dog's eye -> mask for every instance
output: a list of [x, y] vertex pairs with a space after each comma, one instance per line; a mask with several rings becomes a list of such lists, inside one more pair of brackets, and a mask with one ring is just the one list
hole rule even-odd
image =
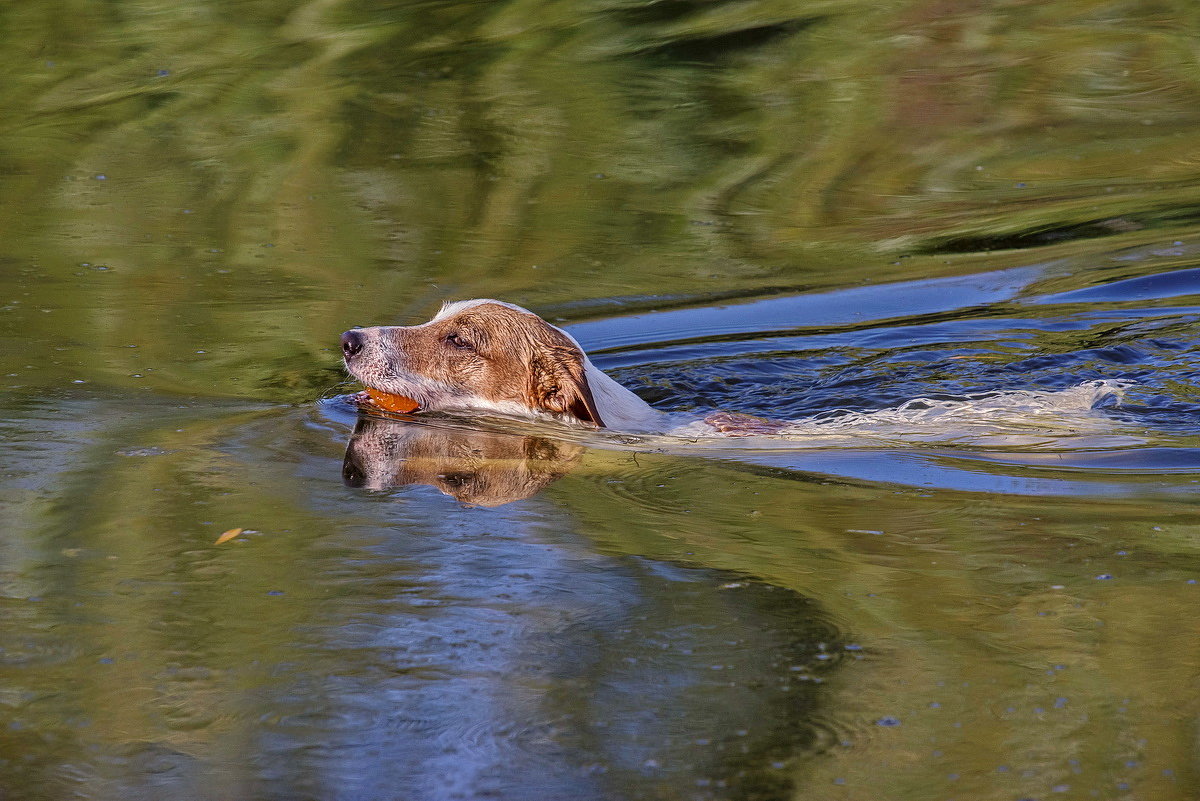
[[458, 349], [468, 350], [472, 349], [472, 344], [456, 333], [448, 334], [445, 339], [446, 343]]

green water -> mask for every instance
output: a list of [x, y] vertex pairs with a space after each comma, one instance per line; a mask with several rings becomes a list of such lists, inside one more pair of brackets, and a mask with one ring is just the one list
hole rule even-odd
[[[18, 799], [1191, 799], [1199, 795], [1200, 443], [1192, 431], [1200, 403], [1200, 6], [1183, 2], [934, 3], [841, 1], [93, 2], [23, 0], [0, 6], [0, 509], [0, 797]], [[515, 301], [574, 331], [602, 367], [664, 410], [720, 409], [792, 417], [993, 390], [1059, 390], [1097, 379], [1131, 382], [1124, 399], [1097, 412], [1095, 438], [984, 447], [964, 441], [703, 451], [645, 441], [355, 420], [337, 342], [348, 326], [421, 322], [444, 300], [474, 296]]]

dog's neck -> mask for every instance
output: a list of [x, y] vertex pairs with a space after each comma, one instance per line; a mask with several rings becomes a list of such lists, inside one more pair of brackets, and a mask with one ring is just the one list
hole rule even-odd
[[593, 365], [585, 355], [585, 374], [588, 385], [606, 427], [614, 430], [638, 433], [650, 433], [665, 430], [667, 415], [653, 408], [636, 395]]

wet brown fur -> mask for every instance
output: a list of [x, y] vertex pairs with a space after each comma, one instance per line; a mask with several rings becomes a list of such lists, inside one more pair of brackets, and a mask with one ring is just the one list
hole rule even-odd
[[437, 390], [449, 393], [451, 398], [479, 398], [492, 403], [512, 402], [534, 410], [576, 419], [601, 427], [605, 426], [585, 377], [584, 354], [566, 335], [533, 314], [495, 303], [483, 303], [419, 326], [358, 329], [366, 343], [363, 353], [346, 361], [351, 372], [369, 387], [413, 398], [425, 408], [430, 399], [421, 396], [422, 379], [438, 383]]

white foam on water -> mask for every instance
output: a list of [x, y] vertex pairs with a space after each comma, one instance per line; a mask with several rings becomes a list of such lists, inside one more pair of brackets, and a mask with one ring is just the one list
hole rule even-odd
[[795, 447], [857, 447], [907, 443], [1001, 447], [1095, 447], [1129, 443], [1129, 437], [1116, 435], [1115, 421], [1095, 408], [1104, 401], [1119, 397], [1129, 383], [1102, 379], [1055, 391], [1024, 390], [977, 393], [954, 399], [914, 398], [894, 408], [873, 411], [831, 410], [812, 417], [792, 421], [776, 434], [743, 438], [713, 433], [702, 424], [693, 423], [671, 431], [672, 435], [730, 442], [741, 438], [745, 447], [763, 447], [770, 440]]
[[842, 411], [827, 412], [812, 418], [794, 421], [781, 433], [789, 439], [810, 437], [845, 436], [896, 441], [1005, 445], [1034, 445], [1067, 438], [1112, 434], [1114, 427], [1112, 419], [1096, 411], [1096, 407], [1106, 400], [1117, 398], [1128, 384], [1116, 381], [1091, 381], [1067, 389], [1052, 391], [1023, 390], [973, 394], [956, 399], [914, 398], [895, 408], [868, 412]]

